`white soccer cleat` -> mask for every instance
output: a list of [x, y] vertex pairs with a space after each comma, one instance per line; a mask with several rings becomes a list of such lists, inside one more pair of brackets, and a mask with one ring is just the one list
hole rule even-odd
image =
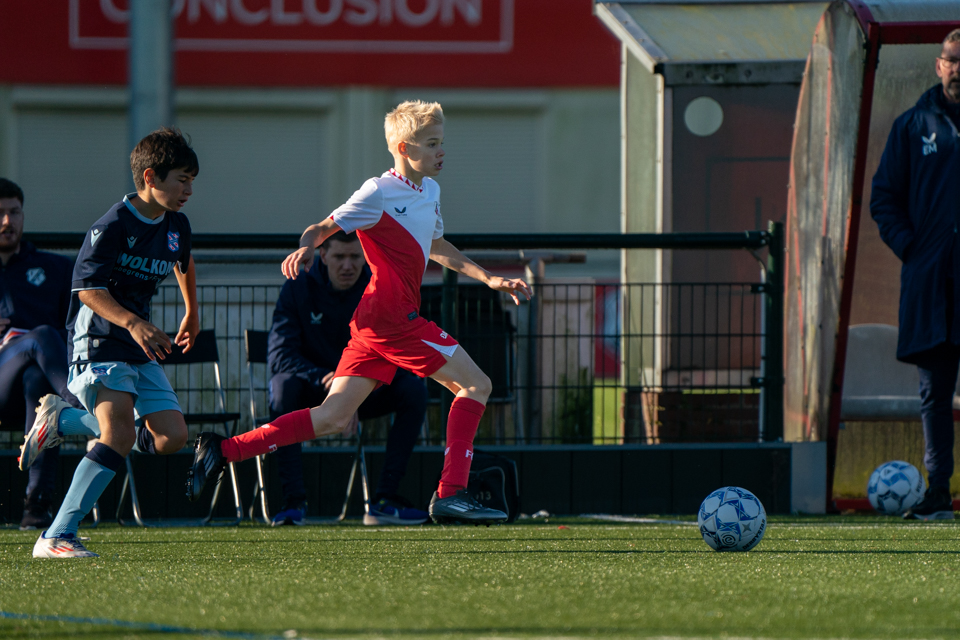
[[32, 427], [25, 437], [25, 441], [21, 448], [21, 454], [19, 458], [19, 468], [26, 471], [33, 463], [41, 451], [59, 445], [63, 439], [58, 432], [58, 424], [59, 416], [62, 410], [72, 406], [55, 394], [48, 394], [42, 398], [40, 404], [36, 409], [37, 415]]
[[32, 554], [34, 558], [74, 558], [99, 557], [99, 554], [94, 553], [85, 548], [80, 539], [74, 535], [68, 537], [46, 538], [41, 534], [34, 546]]

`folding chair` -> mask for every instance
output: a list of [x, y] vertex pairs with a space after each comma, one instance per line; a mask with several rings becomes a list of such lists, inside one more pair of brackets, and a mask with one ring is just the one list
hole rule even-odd
[[[269, 421], [269, 417], [258, 416], [256, 403], [253, 364], [267, 364], [267, 352], [268, 332], [246, 329], [245, 335], [251, 418], [255, 426]], [[357, 425], [357, 449], [351, 469], [345, 497], [340, 514], [333, 518], [311, 518], [306, 521], [310, 524], [328, 524], [341, 522], [345, 519], [356, 477], [357, 470], [359, 465], [365, 513], [369, 512], [370, 500], [368, 477], [363, 444], [362, 424]], [[257, 476], [253, 502], [250, 507], [249, 516], [253, 520], [257, 502], [259, 498], [263, 522], [270, 524], [262, 462], [263, 456], [257, 456]]]
[[[219, 364], [219, 356], [215, 331], [205, 330], [198, 333], [194, 346], [189, 352], [185, 353], [175, 345], [173, 352], [160, 362], [163, 366], [180, 365], [201, 365], [207, 363], [213, 364], [216, 404], [220, 410], [210, 413], [184, 413], [184, 420], [187, 425], [196, 424], [223, 424], [224, 435], [228, 437], [234, 436], [240, 413], [226, 412], [225, 395], [222, 385]], [[127, 474], [122, 487], [117, 509], [117, 520], [122, 525], [130, 524], [122, 519], [122, 511], [127, 494], [129, 491], [134, 520], [137, 526], [201, 526], [213, 523], [213, 514], [219, 498], [221, 483], [217, 484], [212, 497], [208, 514], [202, 519], [168, 519], [149, 523], [142, 518], [139, 500], [137, 492], [132, 460], [137, 454], [132, 454], [126, 458]], [[229, 463], [225, 472], [229, 472], [236, 513], [236, 518], [218, 524], [235, 525], [243, 519], [243, 511], [234, 464]]]

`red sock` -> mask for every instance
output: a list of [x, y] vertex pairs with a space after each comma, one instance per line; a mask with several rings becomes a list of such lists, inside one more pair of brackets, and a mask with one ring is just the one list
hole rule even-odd
[[438, 497], [445, 498], [453, 495], [459, 490], [466, 488], [473, 455], [473, 442], [485, 405], [467, 397], [456, 397], [452, 403], [448, 418], [446, 438], [447, 445], [444, 456], [444, 464], [438, 491]]
[[221, 445], [221, 451], [226, 458], [228, 462], [237, 462], [275, 451], [279, 447], [313, 439], [315, 436], [309, 409], [305, 409], [283, 415], [269, 423], [245, 433], [223, 441]]

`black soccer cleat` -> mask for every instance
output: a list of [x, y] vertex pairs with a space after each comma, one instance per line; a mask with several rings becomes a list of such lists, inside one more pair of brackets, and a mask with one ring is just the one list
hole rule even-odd
[[218, 481], [226, 465], [226, 460], [221, 451], [221, 444], [226, 438], [215, 433], [209, 432], [203, 432], [198, 435], [195, 446], [195, 457], [188, 474], [186, 485], [186, 495], [190, 501], [198, 500], [204, 489], [211, 481]]
[[483, 524], [489, 525], [503, 522], [507, 520], [507, 514], [499, 510], [485, 507], [476, 500], [466, 490], [459, 490], [452, 496], [440, 499], [435, 491], [429, 505], [429, 514], [432, 520], [438, 524], [446, 523]]
[[948, 488], [930, 486], [925, 493], [923, 499], [916, 505], [905, 512], [903, 518], [909, 520], [954, 520], [952, 497]]

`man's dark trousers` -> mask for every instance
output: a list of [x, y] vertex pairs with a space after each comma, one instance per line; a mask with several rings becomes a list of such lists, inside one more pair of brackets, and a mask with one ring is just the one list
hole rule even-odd
[[[64, 340], [56, 330], [47, 325], [43, 325], [15, 339], [0, 349], [0, 415], [5, 419], [24, 418], [25, 432], [30, 430], [36, 417], [35, 410], [44, 394], [56, 393], [69, 402], [78, 404], [75, 398], [67, 389], [67, 351]], [[56, 474], [59, 458], [59, 446], [41, 452], [29, 470], [27, 497], [31, 500], [50, 500], [55, 488]]]
[[928, 474], [929, 485], [948, 489], [954, 466], [953, 452], [954, 442], [953, 397], [955, 392], [960, 361], [960, 346], [944, 343], [936, 347], [912, 357], [917, 364], [920, 378], [919, 387], [921, 402], [921, 413], [926, 447], [924, 461]]
[[[388, 433], [384, 462], [375, 495], [386, 496], [396, 494], [424, 420], [427, 400], [426, 384], [421, 378], [399, 369], [391, 384], [381, 386], [370, 394], [358, 410], [359, 418], [363, 420], [395, 413], [394, 422]], [[270, 379], [270, 406], [273, 417], [301, 409], [320, 405], [327, 394], [322, 385], [316, 384], [303, 375], [280, 373]], [[302, 445], [298, 444], [278, 448], [275, 454], [282, 485], [282, 492], [286, 503], [304, 499], [306, 495], [304, 483], [302, 459]]]

